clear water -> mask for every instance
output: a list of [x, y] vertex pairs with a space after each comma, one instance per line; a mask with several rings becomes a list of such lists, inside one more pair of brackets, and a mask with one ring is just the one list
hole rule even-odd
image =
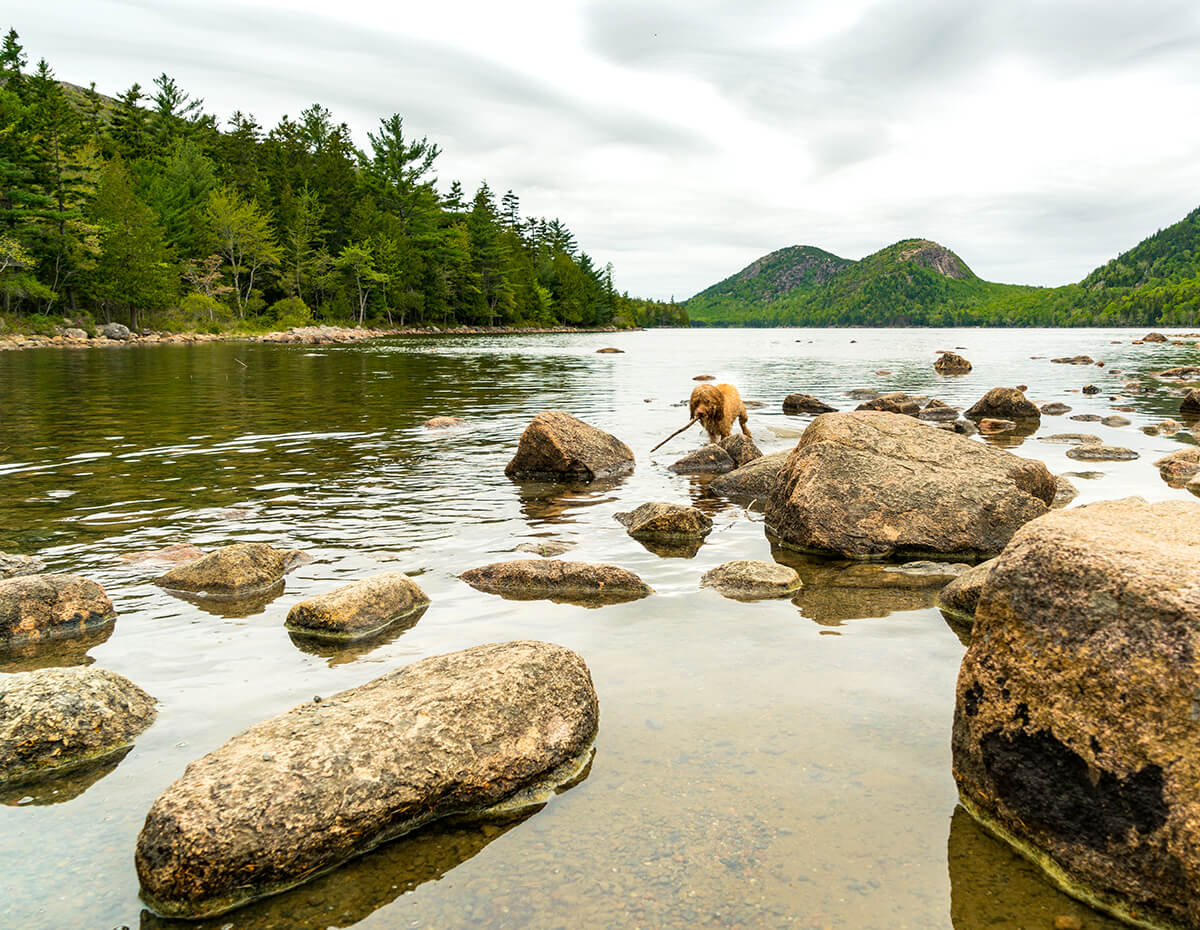
[[[758, 330], [413, 339], [345, 348], [222, 344], [0, 354], [0, 551], [38, 553], [53, 570], [79, 572], [103, 583], [121, 614], [113, 630], [77, 646], [0, 656], [0, 674], [47, 664], [92, 661], [126, 675], [161, 701], [159, 719], [123, 760], [105, 770], [0, 797], [0, 924], [17, 927], [168, 926], [140, 906], [133, 864], [135, 839], [149, 804], [192, 761], [253, 722], [426, 656], [491, 641], [532, 637], [569, 645], [589, 662], [602, 705], [597, 751], [587, 778], [520, 823], [435, 826], [368, 855], [310, 885], [203, 924], [214, 927], [719, 927], [1048, 928], [1057, 914], [1080, 914], [1089, 928], [1115, 926], [1046, 886], [1036, 871], [986, 836], [957, 808], [948, 752], [955, 677], [964, 646], [932, 605], [937, 589], [886, 590], [839, 587], [840, 565], [804, 565], [808, 588], [794, 601], [738, 603], [697, 587], [701, 573], [731, 558], [770, 558], [760, 515], [707, 496], [701, 480], [669, 474], [665, 466], [701, 442], [698, 426], [651, 456], [646, 451], [687, 419], [681, 406], [699, 373], [711, 373], [767, 406], [751, 410], [750, 426], [764, 453], [790, 448], [809, 419], [782, 415], [782, 397], [803, 390], [849, 410], [848, 388], [903, 389], [967, 406], [991, 386], [1025, 383], [1036, 401], [1065, 400], [1073, 414], [1044, 418], [1040, 433], [1088, 432], [1141, 453], [1135, 462], [1080, 463], [1065, 457], [1069, 447], [1026, 437], [1014, 452], [1046, 461], [1052, 471], [1101, 473], [1076, 480], [1080, 502], [1138, 494], [1150, 499], [1189, 498], [1162, 481], [1151, 462], [1187, 439], [1145, 436], [1137, 427], [1178, 414], [1178, 396], [1149, 376], [1167, 365], [1200, 363], [1198, 348], [1129, 344], [1139, 333], [1117, 330]], [[224, 611], [179, 600], [150, 584], [162, 566], [121, 562], [120, 555], [188, 541], [207, 548], [249, 539], [304, 549], [312, 556], [274, 600]], [[657, 592], [643, 601], [597, 609], [503, 599], [471, 590], [456, 575], [534, 541], [568, 543], [566, 558], [614, 562], [638, 572]], [[383, 569], [415, 575], [433, 602], [415, 627], [352, 649], [312, 649], [288, 637], [282, 620], [295, 601]], [[523, 427], [540, 409], [565, 409], [625, 440], [638, 454], [637, 472], [617, 484], [581, 490], [514, 484], [502, 474]], [[717, 527], [693, 558], [659, 557], [628, 537], [612, 515], [649, 500], [694, 501], [712, 514]], [[959, 348], [976, 366], [967, 376], [936, 375], [935, 350]], [[1127, 406], [1133, 425], [1115, 429], [1067, 418]], [[436, 414], [466, 417], [465, 427], [430, 433], [420, 424]], [[1051, 364], [1049, 357], [1084, 354], [1106, 361], [1104, 369]], [[1120, 394], [1128, 378], [1149, 386], [1149, 393]], [[1103, 387], [1095, 397], [1074, 393], [1088, 381]]]

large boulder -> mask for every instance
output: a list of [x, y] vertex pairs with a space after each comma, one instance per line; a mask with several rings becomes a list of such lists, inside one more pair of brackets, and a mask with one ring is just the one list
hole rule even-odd
[[860, 412], [822, 415], [808, 427], [782, 469], [766, 506], [766, 526], [783, 546], [804, 551], [867, 559], [906, 555], [948, 555], [979, 559], [997, 554], [1021, 525], [1045, 513], [1056, 493], [1054, 478], [1042, 463], [1023, 459], [909, 418], [884, 413]]
[[705, 573], [701, 580], [701, 587], [711, 587], [724, 596], [738, 600], [753, 600], [791, 596], [803, 586], [800, 577], [795, 569], [779, 563], [759, 560], [734, 560], [723, 564]]
[[138, 839], [135, 860], [144, 902], [165, 916], [194, 918], [221, 914], [253, 899], [286, 890], [380, 844], [439, 818], [521, 808], [544, 803], [556, 788], [577, 777], [588, 760], [598, 721], [597, 697], [587, 667], [576, 653], [555, 644], [522, 641], [487, 645], [422, 660], [352, 689], [303, 705], [255, 725], [192, 764], [152, 805]]
[[711, 532], [713, 525], [711, 518], [694, 507], [664, 502], [650, 502], [640, 506], [633, 511], [614, 514], [615, 519], [627, 528], [628, 534], [634, 538], [666, 541], [704, 537]]
[[0, 581], [0, 645], [6, 645], [78, 636], [89, 630], [111, 623], [116, 618], [116, 611], [101, 585], [78, 576], [67, 574], [18, 575]]
[[116, 323], [107, 323], [100, 328], [100, 335], [105, 338], [120, 341], [127, 341], [133, 338], [131, 331], [127, 327], [122, 324]]
[[717, 444], [728, 453], [735, 469], [761, 457], [763, 454], [754, 442], [751, 437], [744, 434], [740, 433], [722, 438]]
[[634, 455], [631, 449], [613, 436], [562, 411], [546, 411], [535, 416], [522, 434], [516, 454], [506, 467], [505, 474], [511, 477], [589, 482], [596, 479], [617, 476], [634, 470]]
[[942, 351], [934, 365], [935, 370], [944, 374], [961, 374], [971, 372], [972, 364], [964, 357], [954, 352], [948, 351]]
[[736, 466], [733, 457], [721, 445], [710, 443], [688, 454], [682, 458], [668, 466], [668, 470], [677, 474], [723, 474], [733, 470]]
[[346, 641], [367, 637], [400, 620], [424, 610], [429, 602], [428, 595], [411, 579], [401, 572], [389, 572], [360, 580], [297, 603], [289, 611], [285, 625], [289, 632], [318, 639]]
[[780, 471], [790, 454], [787, 450], [763, 456], [743, 466], [716, 478], [706, 486], [709, 490], [742, 504], [749, 504], [757, 500], [764, 504], [775, 484]]
[[215, 598], [243, 598], [272, 588], [282, 583], [287, 567], [287, 551], [276, 549], [264, 543], [242, 543], [220, 548], [194, 561], [177, 566], [158, 578], [155, 583], [161, 587], [194, 595]]
[[1200, 389], [1190, 389], [1182, 399], [1180, 405], [1180, 409], [1181, 415], [1188, 416], [1200, 416]]
[[99, 763], [127, 749], [136, 737], [155, 720], [155, 700], [120, 674], [97, 668], [47, 668], [0, 677], [0, 785], [15, 784], [60, 774]]
[[990, 390], [965, 413], [966, 417], [976, 420], [988, 418], [1020, 420], [1025, 419], [1040, 419], [1040, 412], [1038, 407], [1028, 400], [1023, 392], [1017, 388], [997, 387]]
[[829, 412], [833, 412], [837, 409], [825, 403], [812, 395], [803, 393], [792, 393], [785, 397], [782, 407], [784, 414], [793, 415], [819, 414]]
[[548, 599], [587, 604], [621, 603], [645, 597], [654, 592], [634, 573], [613, 565], [548, 559], [544, 560], [516, 560], [486, 565], [463, 573], [460, 578], [478, 590], [518, 600]]
[[44, 571], [46, 565], [40, 559], [30, 556], [0, 552], [0, 579], [40, 573]]
[[975, 635], [960, 667], [952, 744], [954, 774], [964, 806], [985, 826], [1043, 868], [1067, 892], [1143, 926], [1196, 927], [1200, 925], [1200, 733], [1195, 721], [1200, 687], [1200, 505], [1184, 502], [1149, 503], [1132, 498], [1054, 512], [1021, 528], [995, 564], [984, 585], [975, 616]]

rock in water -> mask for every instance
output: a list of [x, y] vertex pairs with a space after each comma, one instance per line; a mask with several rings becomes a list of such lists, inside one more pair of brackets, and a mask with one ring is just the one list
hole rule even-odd
[[130, 330], [122, 324], [116, 323], [107, 323], [100, 328], [100, 335], [111, 340], [126, 341], [132, 339], [132, 334]]
[[1125, 461], [1137, 459], [1140, 455], [1134, 451], [1124, 447], [1117, 447], [1100, 444], [1083, 444], [1068, 450], [1066, 454], [1069, 458], [1086, 461]]
[[555, 480], [586, 481], [625, 474], [634, 470], [634, 456], [632, 450], [613, 436], [561, 411], [546, 411], [536, 415], [522, 434], [516, 454], [506, 467], [505, 474], [515, 478], [537, 478]]
[[597, 727], [598, 703], [588, 669], [580, 657], [561, 645], [520, 641], [480, 646], [422, 660], [356, 688], [296, 708], [247, 729], [195, 763], [153, 803], [138, 839], [135, 862], [145, 902], [166, 916], [196, 918], [223, 913], [255, 899], [296, 886], [380, 844], [446, 815], [466, 815], [544, 803], [556, 787], [571, 781], [586, 764]]
[[37, 574], [17, 576], [0, 581], [0, 646], [76, 636], [114, 621], [116, 613], [102, 586], [95, 582], [70, 574]]
[[1154, 465], [1159, 469], [1162, 479], [1174, 487], [1182, 486], [1189, 479], [1200, 472], [1200, 447], [1194, 446], [1189, 446], [1169, 454], [1155, 461]]
[[936, 371], [945, 374], [958, 374], [967, 373], [972, 370], [972, 365], [965, 357], [950, 351], [945, 351], [940, 354], [934, 365]]
[[1021, 528], [996, 562], [983, 588], [976, 613], [976, 632], [959, 672], [952, 746], [954, 775], [965, 807], [991, 831], [1017, 848], [1074, 896], [1146, 926], [1200, 927], [1200, 730], [1195, 721], [1200, 632], [1200, 505], [1188, 502], [1148, 503], [1131, 497], [1052, 513]]
[[857, 412], [821, 415], [809, 425], [781, 471], [766, 507], [766, 526], [783, 546], [804, 551], [869, 559], [912, 554], [981, 558], [997, 554], [1021, 525], [1046, 512], [1056, 493], [1054, 478], [1042, 463], [1026, 460], [914, 420], [883, 413]]
[[243, 543], [220, 548], [194, 561], [173, 568], [154, 582], [162, 587], [195, 595], [214, 598], [240, 598], [267, 590], [281, 583], [286, 572], [288, 551], [278, 550], [264, 543]]
[[892, 392], [875, 397], [862, 403], [855, 409], [861, 411], [880, 411], [916, 417], [920, 414], [920, 403], [903, 392]]
[[722, 474], [732, 471], [735, 466], [732, 456], [719, 445], [710, 443], [700, 449], [688, 454], [668, 467], [669, 471], [679, 474]]
[[36, 557], [0, 552], [0, 579], [40, 573], [44, 570], [46, 564]]
[[784, 398], [782, 411], [788, 415], [818, 414], [835, 411], [835, 408], [821, 401], [814, 396], [803, 393], [793, 393]]
[[460, 578], [478, 590], [520, 600], [549, 599], [588, 604], [619, 603], [639, 599], [654, 592], [636, 574], [613, 565], [548, 559], [544, 560], [517, 560], [487, 565], [464, 572]]
[[762, 453], [750, 437], [744, 434], [738, 433], [721, 439], [718, 445], [728, 453], [732, 460], [735, 469], [762, 457]]
[[1062, 415], [1069, 412], [1072, 408], [1068, 405], [1060, 402], [1052, 402], [1043, 405], [1040, 409], [1041, 414], [1053, 416]]
[[751, 600], [789, 596], [802, 587], [801, 579], [795, 569], [778, 563], [758, 560], [735, 560], [723, 564], [702, 575], [701, 586], [712, 587], [724, 596], [739, 600]]
[[1180, 408], [1181, 415], [1188, 416], [1200, 416], [1200, 389], [1192, 389], [1181, 399]]
[[431, 430], [436, 430], [452, 428], [463, 424], [466, 422], [463, 418], [455, 416], [437, 416], [425, 421], [422, 425], [424, 429]]
[[986, 418], [1019, 420], [1040, 419], [1040, 412], [1036, 406], [1026, 398], [1023, 392], [1015, 388], [997, 387], [990, 390], [974, 405], [966, 411], [965, 416], [975, 420]]
[[290, 632], [319, 639], [347, 641], [370, 636], [395, 622], [424, 609], [430, 600], [423, 590], [404, 573], [390, 572], [363, 579], [298, 603], [290, 609], [285, 626]]
[[766, 455], [730, 472], [716, 478], [706, 486], [709, 490], [742, 504], [747, 505], [757, 500], [764, 504], [774, 486], [782, 467], [791, 453], [785, 451]]
[[1168, 339], [1162, 334], [1155, 331], [1150, 333], [1143, 337], [1142, 342], [1159, 343], [1165, 343]]
[[155, 720], [155, 700], [122, 676], [106, 669], [92, 668], [49, 668], [0, 677], [0, 785], [14, 784], [57, 775], [100, 762], [128, 748], [136, 737]]
[[1056, 490], [1056, 494], [1054, 500], [1051, 505], [1051, 509], [1059, 509], [1066, 506], [1079, 495], [1078, 489], [1064, 476], [1055, 476]]
[[650, 502], [640, 506], [633, 511], [614, 514], [615, 518], [626, 527], [630, 536], [640, 539], [668, 540], [703, 537], [711, 532], [713, 526], [712, 519], [694, 507], [662, 502]]
[[944, 587], [939, 595], [937, 606], [949, 618], [971, 627], [974, 623], [975, 613], [983, 586], [997, 559], [991, 559], [974, 566], [960, 575]]

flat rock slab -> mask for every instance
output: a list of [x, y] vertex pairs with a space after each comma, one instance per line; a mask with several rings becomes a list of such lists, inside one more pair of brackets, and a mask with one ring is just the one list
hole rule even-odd
[[790, 596], [802, 587], [801, 578], [794, 568], [778, 563], [758, 560], [734, 560], [723, 564], [705, 573], [701, 579], [701, 587], [711, 587], [724, 596], [739, 600], [752, 600]]
[[241, 598], [265, 591], [281, 583], [287, 570], [288, 551], [276, 549], [264, 543], [243, 543], [220, 548], [192, 562], [178, 566], [156, 579], [155, 584], [170, 590], [181, 591], [196, 596], [216, 598]]
[[1054, 478], [1042, 463], [1017, 457], [950, 432], [934, 429], [916, 420], [883, 413], [829, 413], [814, 420], [791, 453], [767, 502], [766, 526], [784, 547], [823, 554], [840, 554], [850, 558], [880, 559], [898, 555], [945, 556], [972, 559], [996, 555], [1021, 525], [1046, 512], [1056, 493]]
[[411, 579], [401, 572], [389, 572], [363, 579], [298, 603], [289, 611], [285, 626], [290, 632], [319, 639], [349, 641], [373, 635], [392, 624], [424, 609], [429, 603], [428, 595]]
[[1053, 416], [1062, 415], [1068, 413], [1072, 408], [1067, 404], [1059, 402], [1052, 402], [1042, 405], [1039, 409], [1042, 414]]
[[361, 686], [297, 708], [253, 726], [190, 766], [152, 805], [138, 839], [135, 862], [146, 904], [170, 917], [209, 917], [302, 883], [382, 843], [448, 815], [467, 815], [544, 803], [555, 788], [577, 776], [587, 762], [597, 727], [598, 703], [588, 669], [578, 654], [554, 644], [523, 641], [481, 646], [416, 662]]
[[535, 416], [522, 434], [516, 454], [504, 471], [509, 477], [575, 481], [589, 481], [626, 474], [633, 471], [635, 463], [633, 451], [617, 438], [562, 411], [546, 411]]
[[1195, 722], [1200, 643], [1200, 504], [1180, 501], [1151, 504], [1132, 498], [1054, 512], [1021, 528], [992, 568], [979, 597], [974, 638], [960, 668], [952, 743], [953, 771], [964, 806], [997, 836], [1015, 846], [1070, 893], [1130, 920], [1134, 915], [1147, 926], [1200, 927], [1200, 731]]
[[478, 590], [520, 600], [547, 599], [583, 604], [587, 606], [627, 602], [645, 597], [654, 592], [636, 574], [609, 564], [551, 560], [517, 560], [492, 564], [469, 570], [459, 577]]
[[0, 580], [23, 575], [37, 574], [43, 572], [46, 564], [36, 557], [0, 552]]
[[798, 415], [819, 414], [829, 412], [835, 412], [836, 408], [829, 405], [812, 395], [803, 393], [793, 393], [786, 396], [782, 405], [783, 413], [789, 415]]
[[669, 466], [668, 470], [677, 474], [723, 474], [731, 471], [736, 467], [733, 458], [722, 446], [713, 443], [709, 443], [700, 449], [690, 453]]
[[650, 502], [640, 506], [633, 511], [614, 514], [615, 519], [627, 528], [629, 535], [639, 539], [668, 540], [701, 538], [709, 534], [713, 526], [712, 519], [694, 507], [664, 502]]
[[56, 776], [101, 762], [131, 746], [135, 738], [153, 722], [156, 712], [154, 699], [124, 677], [106, 669], [88, 668], [49, 668], [0, 677], [0, 785], [16, 784]]
[[116, 618], [116, 611], [101, 585], [78, 576], [67, 574], [37, 574], [17, 576], [0, 581], [0, 646], [73, 637], [110, 623]]
[[1080, 445], [1088, 445], [1099, 444], [1102, 442], [1101, 437], [1094, 434], [1076, 433], [1061, 433], [1038, 437], [1041, 441], [1055, 443], [1060, 443]]
[[780, 472], [790, 453], [784, 451], [766, 455], [728, 473], [718, 477], [708, 484], [707, 489], [742, 504], [748, 505], [757, 500], [764, 504], [771, 492], [778, 478]]
[[1140, 455], [1133, 450], [1123, 447], [1116, 447], [1099, 444], [1085, 444], [1074, 447], [1066, 452], [1067, 457], [1078, 460], [1089, 461], [1125, 461], [1137, 459]]

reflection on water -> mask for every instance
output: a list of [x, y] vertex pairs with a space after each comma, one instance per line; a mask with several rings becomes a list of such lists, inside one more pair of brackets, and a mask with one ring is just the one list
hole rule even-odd
[[78, 797], [117, 768], [134, 746], [126, 746], [90, 764], [62, 775], [14, 785], [0, 786], [0, 805], [13, 806], [58, 804], [73, 800]]
[[213, 597], [167, 588], [163, 589], [167, 594], [187, 602], [206, 614], [226, 619], [243, 619], [263, 613], [270, 604], [285, 592], [285, 581], [281, 580], [269, 587], [244, 596], [230, 597]]
[[[1149, 372], [1200, 361], [1192, 347], [1134, 345], [1123, 331], [896, 331], [762, 330], [421, 339], [320, 349], [261, 345], [150, 346], [98, 351], [40, 350], [0, 354], [0, 551], [40, 555], [54, 571], [74, 571], [102, 582], [121, 616], [95, 637], [5, 655], [0, 670], [92, 661], [125, 675], [160, 700], [158, 721], [117, 768], [62, 803], [0, 806], [0, 924], [21, 927], [135, 927], [141, 912], [131, 854], [147, 808], [189, 763], [251, 724], [312, 698], [355, 686], [426, 656], [517, 637], [557, 642], [581, 652], [597, 685], [603, 720], [589, 779], [493, 840], [467, 824], [386, 847], [313, 884], [230, 916], [217, 926], [506, 926], [935, 928], [1037, 927], [1075, 905], [1055, 892], [1008, 894], [1028, 866], [994, 852], [956, 856], [957, 828], [946, 857], [946, 824], [957, 803], [948, 754], [955, 679], [964, 646], [933, 606], [943, 580], [778, 552], [806, 583], [795, 601], [734, 602], [698, 585], [703, 573], [729, 560], [771, 558], [760, 514], [706, 493], [707, 478], [675, 476], [650, 448], [682, 423], [677, 406], [703, 370], [767, 405], [749, 412], [755, 441], [766, 455], [791, 449], [807, 420], [781, 414], [786, 394], [807, 392], [849, 409], [848, 388], [933, 396], [964, 410], [993, 386], [1025, 382], [1038, 405], [1059, 400], [1100, 419], [1127, 405], [1130, 427], [1086, 426], [1107, 444], [1131, 446], [1142, 457], [1089, 472], [1073, 505], [1138, 493], [1151, 500], [1195, 498], [1164, 483], [1151, 463], [1193, 438], [1145, 435], [1140, 429], [1179, 415], [1179, 397]], [[120, 555], [189, 542], [203, 549], [252, 540], [305, 551], [315, 559], [289, 575], [284, 591], [243, 608], [178, 599], [150, 583], [162, 567], [121, 562]], [[639, 574], [656, 594], [589, 612], [547, 601], [512, 601], [473, 590], [457, 576], [525, 545], [569, 548], [569, 559], [612, 563]], [[283, 627], [290, 606], [312, 595], [385, 570], [416, 575], [432, 602], [419, 623], [340, 650], [296, 642]], [[636, 452], [637, 471], [614, 482], [569, 487], [512, 482], [502, 474], [528, 421], [543, 409], [562, 409], [615, 434]], [[714, 529], [691, 558], [663, 557], [631, 538], [612, 515], [652, 500], [694, 504], [714, 519]], [[1061, 445], [1031, 441], [1014, 450], [1060, 473], [1080, 471]], [[936, 349], [961, 346], [975, 369], [951, 380], [933, 372]], [[1084, 353], [1107, 363], [1087, 373], [1103, 393], [1081, 396], [1081, 374], [1047, 359]], [[466, 417], [470, 426], [434, 434], [420, 425], [435, 415]], [[1047, 416], [1037, 436], [1076, 429], [1067, 419]], [[1010, 915], [987, 906], [989, 889]], [[626, 354], [595, 355], [607, 343]]]
[[115, 622], [109, 622], [102, 626], [87, 629], [83, 634], [72, 638], [24, 642], [12, 644], [0, 644], [0, 672], [23, 672], [44, 668], [89, 665], [95, 661], [89, 654], [94, 648], [108, 641], [115, 628]]
[[412, 629], [428, 609], [428, 605], [421, 606], [367, 636], [353, 640], [341, 642], [323, 637], [306, 636], [301, 631], [289, 630], [288, 634], [295, 647], [303, 652], [326, 659], [331, 667], [352, 662], [368, 655], [381, 647], [392, 643], [407, 631]]

